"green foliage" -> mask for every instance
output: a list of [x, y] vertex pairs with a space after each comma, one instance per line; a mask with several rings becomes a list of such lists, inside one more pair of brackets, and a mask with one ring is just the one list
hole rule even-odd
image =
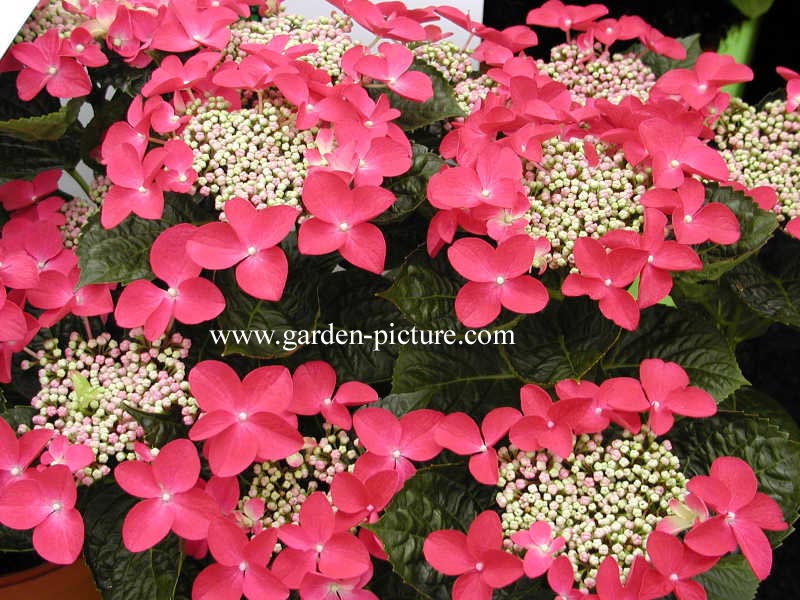
[[402, 97], [390, 91], [385, 92], [389, 98], [391, 105], [401, 111], [401, 115], [395, 122], [406, 131], [415, 130], [432, 124], [438, 121], [466, 116], [456, 99], [452, 87], [436, 69], [416, 59], [409, 70], [422, 72], [431, 78], [434, 94], [432, 98], [422, 104]]
[[27, 142], [48, 141], [54, 141], [62, 137], [77, 118], [84, 99], [76, 98], [71, 100], [55, 112], [43, 115], [17, 118], [8, 120], [0, 121], [0, 132]]
[[757, 590], [759, 582], [752, 572], [741, 554], [725, 556], [710, 570], [700, 575], [695, 578], [706, 590], [708, 600], [753, 600]]
[[418, 144], [412, 144], [412, 166], [407, 172], [400, 176], [386, 179], [382, 186], [393, 192], [397, 198], [394, 204], [384, 213], [375, 219], [374, 222], [381, 225], [404, 220], [426, 201], [426, 191], [428, 181], [433, 174], [437, 173], [444, 161], [439, 155], [429, 151], [425, 146]]
[[744, 16], [750, 19], [754, 19], [766, 13], [771, 7], [774, 1], [775, 0], [730, 0], [730, 3], [734, 5]]
[[189, 428], [183, 423], [179, 409], [169, 413], [159, 414], [150, 413], [139, 410], [125, 403], [124, 410], [132, 416], [144, 431], [143, 441], [151, 447], [159, 448], [173, 440], [181, 437], [186, 438]]

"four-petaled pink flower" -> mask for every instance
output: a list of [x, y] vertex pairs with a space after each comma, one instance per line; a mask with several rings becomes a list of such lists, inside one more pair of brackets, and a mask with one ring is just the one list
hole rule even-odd
[[388, 209], [396, 198], [386, 189], [373, 186], [363, 186], [352, 189], [336, 174], [320, 171], [312, 171], [304, 182], [302, 195], [303, 205], [313, 216], [303, 222], [298, 233], [298, 248], [301, 253], [311, 255], [325, 254], [338, 250], [344, 258], [354, 265], [375, 273], [382, 272], [386, 254], [386, 244], [381, 229], [368, 222]]
[[321, 361], [311, 361], [298, 366], [293, 375], [294, 393], [291, 410], [299, 415], [310, 415], [321, 414], [326, 421], [342, 429], [349, 430], [352, 425], [351, 415], [347, 409], [348, 406], [356, 406], [375, 402], [378, 398], [377, 392], [371, 387], [361, 382], [353, 381], [342, 383], [336, 391], [336, 373], [328, 363]]
[[155, 340], [167, 330], [173, 318], [184, 324], [196, 324], [213, 318], [220, 314], [225, 306], [225, 299], [217, 287], [209, 281], [199, 276], [202, 268], [186, 255], [186, 243], [195, 233], [196, 227], [184, 223], [167, 229], [156, 238], [150, 250], [150, 263], [153, 273], [168, 285], [168, 289], [161, 288], [146, 280], [136, 280], [127, 285], [118, 299], [115, 314], [116, 323], [122, 327], [133, 327], [144, 326], [145, 337], [149, 340]]
[[409, 70], [412, 64], [414, 56], [412, 52], [402, 44], [394, 43], [382, 43], [378, 48], [381, 56], [371, 55], [364, 56], [355, 63], [355, 69], [360, 73], [378, 81], [385, 83], [389, 89], [402, 96], [418, 102], [424, 102], [433, 97], [433, 88], [430, 78], [424, 73], [417, 71]]
[[189, 372], [190, 389], [203, 413], [189, 432], [190, 439], [205, 442], [203, 451], [214, 474], [223, 477], [237, 475], [258, 459], [262, 461], [283, 459], [299, 450], [303, 443], [296, 426], [289, 423], [282, 415], [290, 405], [292, 394], [292, 380], [287, 368], [275, 365], [262, 367], [249, 372], [242, 381], [231, 367], [219, 361], [210, 360], [199, 363]]
[[187, 242], [186, 251], [192, 259], [204, 268], [217, 270], [228, 268], [238, 263], [235, 273], [237, 282], [243, 291], [257, 298], [274, 301], [281, 299], [288, 273], [288, 262], [284, 253], [277, 245], [291, 230], [298, 216], [297, 209], [287, 205], [271, 206], [259, 211], [249, 202], [240, 198], [234, 198], [225, 203], [224, 210], [227, 223], [216, 222], [201, 226]]
[[758, 482], [752, 468], [744, 461], [736, 457], [725, 456], [714, 459], [708, 476], [697, 475], [687, 483], [687, 489], [704, 501], [717, 515], [695, 525], [686, 535], [684, 540], [690, 549], [704, 556], [721, 556], [732, 551], [738, 546], [759, 581], [765, 579], [771, 570], [772, 552], [769, 541], [762, 530], [782, 531], [788, 528], [778, 505], [774, 500], [765, 494], [757, 492]]
[[575, 575], [574, 568], [569, 558], [565, 555], [561, 555], [554, 559], [547, 572], [547, 581], [552, 591], [557, 594], [554, 600], [595, 600], [597, 597], [593, 595], [587, 595], [574, 587], [575, 579]]
[[436, 443], [459, 455], [470, 455], [468, 466], [470, 472], [477, 481], [486, 485], [496, 485], [499, 477], [498, 456], [494, 446], [499, 440], [507, 434], [512, 425], [521, 418], [520, 411], [510, 407], [499, 407], [489, 412], [483, 419], [480, 429], [470, 416], [462, 412], [447, 414], [436, 426], [435, 435]]
[[647, 597], [653, 598], [665, 596], [670, 593], [674, 594], [678, 600], [700, 600], [706, 598], [705, 590], [699, 583], [690, 579], [714, 567], [719, 557], [709, 557], [701, 555], [691, 550], [676, 537], [659, 531], [654, 531], [648, 534], [646, 547], [649, 561], [654, 567], [654, 571], [648, 571], [644, 578], [643, 589]]
[[217, 562], [208, 566], [198, 574], [193, 584], [192, 597], [197, 599], [220, 600], [238, 600], [243, 595], [250, 600], [283, 600], [289, 596], [289, 589], [266, 567], [276, 546], [278, 531], [274, 528], [267, 528], [251, 539], [234, 522], [222, 517], [217, 517], [210, 525], [208, 531], [208, 544], [211, 554]]
[[25, 478], [27, 474], [26, 469], [40, 453], [54, 433], [48, 429], [35, 429], [24, 434], [18, 438], [5, 420], [0, 417], [0, 493], [4, 486], [15, 480]]
[[518, 313], [529, 314], [541, 311], [550, 299], [546, 289], [540, 281], [527, 274], [531, 268], [536, 250], [536, 242], [529, 235], [518, 235], [499, 243], [496, 249], [480, 238], [460, 238], [448, 248], [447, 254], [451, 264], [458, 273], [470, 281], [458, 291], [455, 302], [455, 311], [460, 322], [469, 327], [481, 327], [493, 321], [500, 314], [501, 306]]
[[553, 537], [552, 525], [545, 521], [535, 521], [528, 530], [515, 532], [511, 537], [514, 543], [527, 551], [523, 560], [523, 568], [526, 576], [533, 579], [538, 577], [550, 569], [554, 562], [556, 553], [563, 549], [566, 543], [563, 537], [559, 536]]
[[81, 515], [75, 508], [77, 493], [74, 477], [69, 468], [63, 465], [56, 465], [40, 471], [33, 471], [24, 478], [9, 484], [0, 491], [0, 523], [13, 529], [25, 530], [33, 528], [33, 545], [38, 554], [47, 561], [59, 564], [71, 564], [79, 557], [83, 546], [84, 524]]
[[512, 583], [523, 575], [522, 560], [502, 549], [502, 533], [500, 520], [496, 512], [488, 510], [478, 515], [471, 524], [466, 535], [458, 530], [437, 530], [428, 535], [423, 545], [423, 553], [428, 563], [436, 570], [446, 575], [458, 576], [453, 586], [452, 595], [453, 600], [490, 600], [494, 589], [502, 588]]
[[24, 65], [17, 78], [17, 91], [21, 100], [28, 101], [32, 99], [45, 87], [50, 95], [60, 98], [73, 98], [87, 95], [91, 90], [91, 82], [85, 69], [73, 58], [68, 56], [69, 52], [65, 48], [65, 41], [61, 39], [56, 29], [51, 29], [31, 42], [24, 42], [14, 45], [11, 50], [12, 55]]
[[188, 540], [201, 540], [207, 536], [209, 523], [219, 511], [215, 501], [197, 487], [201, 466], [197, 451], [193, 444], [187, 439], [176, 439], [163, 446], [157, 456], [149, 463], [138, 461], [124, 461], [115, 468], [114, 477], [119, 486], [133, 497], [145, 498], [130, 509], [123, 522], [122, 535], [124, 545], [130, 552], [140, 552], [156, 545], [171, 531]]

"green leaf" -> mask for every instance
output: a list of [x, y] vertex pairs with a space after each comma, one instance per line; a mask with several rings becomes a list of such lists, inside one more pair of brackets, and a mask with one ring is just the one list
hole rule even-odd
[[406, 346], [401, 349], [394, 369], [391, 394], [381, 401], [381, 406], [401, 415], [411, 409], [430, 408], [446, 412], [465, 411], [478, 419], [494, 407], [519, 404], [519, 392], [522, 382], [509, 368], [495, 345], [469, 345], [456, 343], [455, 345], [425, 346]]
[[61, 138], [76, 119], [83, 103], [83, 98], [74, 98], [61, 107], [58, 111], [39, 116], [23, 117], [0, 121], [0, 133], [9, 135], [27, 142], [46, 141], [52, 141]]
[[446, 80], [443, 75], [434, 68], [416, 59], [409, 70], [421, 72], [429, 76], [432, 82], [434, 94], [432, 98], [422, 104], [402, 97], [395, 93], [387, 90], [385, 92], [389, 98], [392, 107], [401, 110], [401, 116], [394, 122], [407, 131], [414, 130], [442, 120], [466, 116], [456, 99], [453, 88]]
[[32, 534], [32, 529], [28, 530], [17, 530], [11, 529], [0, 524], [0, 553], [5, 553], [28, 552], [33, 551]]
[[677, 363], [686, 371], [692, 384], [709, 392], [718, 403], [747, 382], [740, 370], [734, 353], [724, 337], [708, 319], [687, 309], [679, 311], [660, 306], [654, 306], [643, 311], [639, 326], [635, 331], [623, 333], [619, 341], [602, 361], [602, 368], [610, 376], [627, 375], [637, 377], [639, 363], [646, 358], [659, 358]]
[[338, 255], [334, 254], [319, 257], [299, 255], [296, 248], [296, 237], [292, 235], [281, 244], [289, 259], [289, 271], [286, 287], [280, 300], [276, 302], [260, 300], [247, 295], [238, 288], [230, 271], [220, 274], [217, 279], [226, 299], [226, 308], [217, 321], [218, 327], [224, 330], [244, 330], [251, 333], [246, 338], [230, 336], [224, 344], [224, 355], [236, 354], [256, 358], [274, 358], [287, 356], [303, 346], [307, 341], [300, 338], [298, 332], [314, 329], [319, 317], [319, 305], [318, 288], [323, 277], [330, 274], [338, 261]]
[[125, 515], [139, 499], [130, 497], [114, 483], [95, 483], [88, 491], [85, 504], [81, 509], [85, 524], [84, 555], [104, 600], [171, 600], [180, 596], [176, 592], [182, 567], [182, 557], [177, 538], [171, 535], [151, 549], [138, 553], [131, 553], [123, 547], [121, 536], [122, 521]]
[[[787, 523], [793, 523], [800, 513], [800, 443], [790, 440], [789, 434], [767, 419], [737, 411], [720, 410], [716, 416], [703, 419], [681, 419], [668, 435], [686, 473], [690, 475], [707, 474], [713, 460], [720, 456], [733, 456], [745, 460], [752, 468], [759, 482], [759, 490], [776, 500], [782, 511]], [[789, 531], [779, 532], [766, 532], [774, 546], [787, 536]]]
[[747, 386], [739, 389], [720, 405], [720, 409], [733, 410], [766, 418], [772, 423], [788, 434], [791, 440], [800, 442], [800, 426], [782, 404], [777, 400], [755, 388]]
[[167, 194], [161, 220], [146, 220], [130, 214], [120, 225], [112, 229], [106, 229], [101, 226], [99, 212], [92, 216], [82, 230], [79, 244], [76, 250], [79, 260], [80, 274], [79, 287], [97, 283], [126, 283], [138, 279], [154, 279], [149, 264], [149, 255], [153, 242], [159, 234], [168, 228], [179, 223], [205, 222], [212, 214], [203, 206], [183, 195]]
[[379, 295], [396, 306], [405, 318], [421, 329], [440, 330], [453, 329], [461, 332], [466, 331], [459, 324], [454, 312], [454, 299], [461, 285], [450, 269], [444, 268], [443, 258], [431, 262], [424, 251], [413, 254], [400, 268], [390, 288]]
[[[641, 59], [643, 63], [651, 69], [657, 78], [669, 71], [675, 69], [691, 69], [702, 51], [700, 43], [700, 34], [696, 33], [686, 37], [681, 37], [676, 39], [687, 49], [687, 55], [685, 59], [681, 60], [674, 60], [650, 51], [645, 52]], [[637, 44], [634, 48], [641, 50], [641, 46]]]
[[390, 382], [395, 361], [399, 351], [399, 345], [389, 343], [391, 332], [405, 325], [399, 312], [391, 303], [377, 295], [377, 291], [385, 289], [387, 282], [386, 278], [359, 270], [346, 270], [333, 273], [322, 279], [318, 296], [327, 300], [320, 307], [320, 327], [331, 328], [337, 332], [348, 332], [352, 342], [364, 343], [325, 344], [319, 347], [322, 357], [334, 367], [339, 381], [356, 380], [369, 384]]
[[141, 411], [123, 402], [125, 412], [129, 413], [144, 430], [143, 440], [151, 447], [160, 448], [175, 439], [187, 437], [189, 427], [183, 423], [180, 410], [174, 410], [168, 413], [158, 414]]
[[725, 246], [716, 244], [705, 244], [698, 252], [703, 262], [703, 270], [698, 272], [686, 271], [675, 276], [679, 280], [688, 281], [717, 280], [725, 273], [757, 252], [770, 238], [777, 227], [777, 219], [773, 213], [760, 209], [755, 202], [742, 192], [712, 184], [706, 184], [706, 197], [709, 202], [719, 202], [729, 207], [739, 220], [741, 236], [735, 244]]
[[478, 488], [465, 468], [461, 465], [455, 467], [431, 467], [419, 470], [395, 496], [378, 521], [368, 527], [381, 539], [394, 571], [424, 599], [450, 600], [450, 579], [437, 572], [425, 561], [422, 550], [424, 541], [428, 534], [438, 529], [454, 529], [466, 531], [472, 520], [485, 506], [478, 494]]
[[765, 318], [800, 329], [800, 252], [796, 252], [784, 254], [777, 273], [771, 273], [755, 259], [743, 262], [726, 274], [723, 280], [732, 290], [751, 310]]
[[775, 0], [729, 0], [742, 14], [750, 19], [754, 19], [766, 13], [771, 7], [774, 1]]
[[758, 580], [752, 572], [741, 554], [723, 556], [712, 569], [694, 578], [705, 588], [708, 600], [753, 600], [759, 584]]
[[444, 161], [439, 155], [428, 151], [428, 147], [418, 144], [412, 144], [412, 166], [407, 172], [400, 176], [384, 180], [383, 186], [395, 194], [396, 200], [389, 210], [375, 219], [374, 222], [380, 225], [404, 220], [408, 216], [427, 200], [426, 192], [428, 180], [433, 174], [437, 173]]
[[6, 421], [12, 429], [16, 431], [20, 424], [24, 424], [30, 426], [32, 422], [32, 417], [39, 413], [38, 411], [30, 405], [15, 405], [7, 404], [4, 394], [0, 390], [0, 417]]
[[570, 298], [562, 301], [551, 301], [544, 311], [527, 317], [513, 330], [516, 335], [515, 344], [505, 347], [510, 363], [525, 380], [548, 386], [566, 378], [583, 378], [596, 365], [618, 338], [620, 329], [602, 316], [595, 303], [585, 298]]
[[69, 375], [74, 389], [76, 409], [82, 414], [86, 414], [92, 402], [97, 400], [102, 394], [102, 387], [93, 387], [89, 381], [77, 371]]
[[94, 106], [95, 113], [85, 128], [80, 141], [80, 150], [82, 160], [95, 169], [100, 170], [102, 166], [90, 154], [98, 147], [104, 134], [113, 123], [124, 120], [127, 109], [132, 101], [131, 97], [117, 90], [111, 99], [102, 101]]

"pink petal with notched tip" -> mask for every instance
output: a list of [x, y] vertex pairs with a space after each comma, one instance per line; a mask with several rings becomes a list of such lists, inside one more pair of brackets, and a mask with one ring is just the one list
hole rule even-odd
[[270, 301], [276, 301], [281, 299], [288, 275], [288, 262], [283, 251], [276, 246], [262, 250], [253, 256], [246, 257], [237, 267], [235, 273], [237, 282], [242, 290], [253, 297]]
[[300, 253], [308, 255], [323, 255], [338, 250], [346, 243], [348, 236], [346, 232], [339, 228], [339, 224], [334, 224], [321, 220], [320, 218], [312, 217], [301, 224], [298, 234], [298, 248]]
[[526, 275], [522, 275], [505, 281], [500, 288], [500, 299], [502, 306], [511, 311], [522, 314], [533, 314], [543, 310], [549, 300], [549, 296], [545, 287], [539, 280]]
[[478, 283], [470, 281], [457, 292], [454, 308], [459, 321], [468, 327], [482, 327], [494, 321], [500, 313], [501, 305], [500, 299], [501, 295], [500, 287], [495, 283]]
[[195, 579], [192, 588], [192, 598], [199, 600], [240, 600], [243, 592], [244, 573], [238, 568], [215, 563], [202, 570]]
[[200, 277], [196, 277], [182, 281], [178, 287], [178, 294], [175, 299], [174, 312], [176, 319], [182, 323], [189, 324], [195, 324], [212, 319], [219, 315], [225, 309], [225, 299], [221, 292], [212, 282]]
[[200, 226], [186, 244], [186, 251], [191, 260], [205, 268], [216, 270], [229, 268], [244, 258], [248, 255], [247, 248], [230, 225], [226, 223], [215, 222]]
[[199, 363], [190, 370], [188, 379], [192, 395], [195, 397], [200, 408], [207, 412], [216, 411], [229, 411], [231, 406], [235, 406], [240, 398], [244, 395], [244, 390], [237, 374], [229, 365], [220, 361], [207, 360]]
[[339, 249], [341, 256], [354, 265], [376, 274], [380, 274], [384, 268], [386, 253], [386, 243], [380, 228], [370, 223], [360, 223], [346, 232], [344, 242]]
[[130, 552], [139, 552], [151, 548], [163, 539], [169, 533], [174, 520], [172, 506], [160, 498], [153, 498], [139, 502], [128, 511], [123, 522], [122, 535], [124, 545]]
[[49, 562], [57, 564], [68, 565], [74, 563], [82, 551], [84, 539], [84, 523], [80, 513], [73, 508], [64, 508], [60, 510], [55, 511], [34, 529], [32, 539], [33, 545], [39, 555]]
[[151, 465], [140, 461], [123, 461], [114, 470], [114, 478], [118, 485], [130, 495], [142, 498], [156, 498], [161, 496], [163, 490], [154, 476]]
[[325, 544], [319, 558], [319, 570], [322, 574], [337, 578], [347, 578], [356, 577], [367, 571], [372, 566], [369, 554], [359, 539], [349, 533], [338, 533], [331, 536]]
[[427, 562], [435, 569], [443, 574], [453, 576], [465, 573], [474, 569], [475, 559], [467, 549], [467, 539], [464, 533], [453, 530], [437, 530], [428, 535], [423, 544], [423, 553]]

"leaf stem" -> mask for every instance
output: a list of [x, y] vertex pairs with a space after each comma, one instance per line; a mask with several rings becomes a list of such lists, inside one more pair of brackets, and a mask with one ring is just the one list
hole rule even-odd
[[87, 181], [80, 175], [76, 168], [70, 168], [65, 171], [81, 188], [87, 196], [89, 198], [91, 198], [91, 188]]

